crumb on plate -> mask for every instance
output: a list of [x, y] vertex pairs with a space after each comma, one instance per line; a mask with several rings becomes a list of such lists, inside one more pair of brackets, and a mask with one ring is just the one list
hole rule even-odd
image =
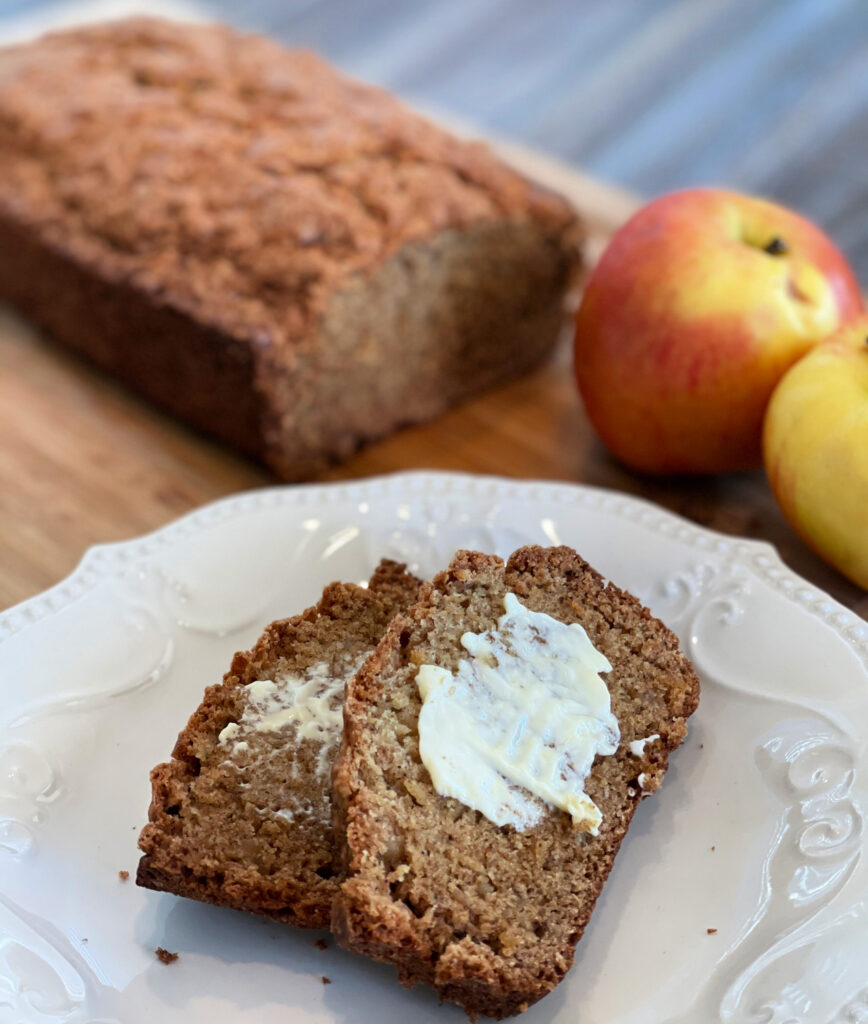
[[160, 962], [167, 965], [173, 963], [178, 960], [179, 956], [178, 952], [171, 952], [161, 947], [157, 947], [155, 950], [155, 955]]

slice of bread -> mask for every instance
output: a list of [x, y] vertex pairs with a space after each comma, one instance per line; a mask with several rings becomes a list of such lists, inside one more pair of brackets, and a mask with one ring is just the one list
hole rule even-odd
[[338, 881], [336, 846], [331, 821], [330, 774], [340, 738], [344, 683], [376, 646], [394, 615], [411, 604], [421, 583], [396, 563], [383, 561], [366, 588], [336, 582], [326, 588], [319, 603], [298, 616], [270, 624], [251, 652], [237, 653], [222, 683], [210, 688], [175, 745], [172, 761], [155, 767], [151, 776], [154, 798], [138, 844], [143, 852], [136, 879], [141, 886], [265, 915], [295, 925], [327, 928]]
[[[422, 587], [418, 601], [406, 615], [397, 617], [372, 657], [347, 687], [344, 734], [333, 777], [336, 831], [346, 836], [345, 877], [333, 907], [332, 928], [341, 946], [396, 965], [403, 984], [427, 983], [469, 1012], [500, 1018], [520, 1012], [553, 989], [569, 969], [574, 953], [640, 798], [659, 787], [671, 753], [686, 736], [686, 719], [698, 705], [699, 683], [675, 636], [632, 596], [607, 583], [571, 549], [528, 547], [516, 551], [505, 566], [499, 558], [466, 551], [457, 553], [449, 569]], [[420, 664], [434, 664], [454, 672], [465, 653], [460, 636], [494, 628], [510, 591], [527, 607], [567, 623], [579, 622], [613, 668], [605, 678], [622, 737], [615, 755], [596, 758], [584, 788], [603, 814], [598, 836], [576, 830], [568, 814], [548, 806], [541, 821], [524, 831], [499, 826], [453, 798], [439, 796], [420, 758], [418, 724], [421, 703], [415, 678]]]

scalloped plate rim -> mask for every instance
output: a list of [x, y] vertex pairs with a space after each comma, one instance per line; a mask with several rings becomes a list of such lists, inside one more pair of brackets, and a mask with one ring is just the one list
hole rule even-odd
[[[694, 633], [701, 638], [703, 631], [697, 624], [703, 609], [717, 609], [715, 622], [729, 624], [728, 620], [717, 615], [734, 593], [739, 594], [746, 583], [749, 594], [752, 583], [756, 583], [756, 598], [768, 611], [778, 615], [786, 614], [790, 616], [791, 629], [798, 629], [798, 616], [806, 612], [815, 620], [817, 633], [811, 636], [822, 651], [828, 654], [834, 650], [851, 660], [850, 655], [855, 655], [856, 660], [852, 663], [853, 673], [848, 673], [847, 698], [856, 697], [859, 708], [864, 708], [863, 679], [868, 683], [868, 633], [862, 620], [786, 567], [770, 544], [764, 542], [727, 536], [694, 523], [649, 501], [616, 491], [566, 482], [538, 480], [520, 480], [507, 477], [420, 470], [390, 474], [359, 480], [291, 486], [282, 485], [252, 489], [215, 500], [169, 522], [155, 530], [132, 539], [94, 546], [88, 549], [78, 565], [68, 577], [49, 590], [19, 605], [0, 615], [0, 665], [7, 661], [6, 654], [14, 665], [17, 656], [30, 650], [28, 639], [16, 645], [10, 644], [5, 650], [2, 646], [3, 638], [11, 639], [25, 633], [27, 638], [35, 634], [27, 632], [29, 626], [41, 627], [49, 636], [55, 631], [63, 632], [65, 625], [53, 617], [80, 602], [85, 605], [85, 614], [93, 610], [90, 606], [93, 601], [98, 605], [106, 598], [115, 599], [115, 590], [122, 590], [131, 584], [136, 589], [140, 576], [153, 582], [159, 576], [164, 563], [177, 555], [183, 560], [192, 550], [198, 552], [197, 559], [205, 556], [200, 567], [206, 574], [210, 571], [211, 559], [226, 539], [221, 531], [227, 528], [229, 544], [245, 540], [252, 531], [255, 540], [260, 525], [265, 532], [282, 532], [287, 526], [294, 528], [308, 527], [308, 516], [316, 530], [320, 527], [319, 519], [323, 520], [324, 538], [327, 543], [325, 550], [329, 550], [331, 540], [343, 531], [333, 532], [347, 516], [358, 521], [359, 515], [367, 522], [370, 511], [371, 525], [375, 535], [378, 520], [392, 522], [392, 517], [409, 518], [432, 516], [438, 521], [463, 520], [466, 509], [468, 522], [483, 521], [492, 528], [490, 532], [483, 531], [487, 541], [478, 537], [470, 543], [485, 546], [489, 541], [498, 545], [497, 549], [503, 554], [511, 548], [501, 549], [501, 542], [494, 539], [497, 529], [505, 531], [504, 536], [513, 541], [511, 524], [517, 525], [530, 515], [531, 519], [556, 541], [558, 535], [546, 527], [547, 520], [541, 517], [553, 516], [551, 522], [557, 530], [581, 522], [590, 535], [599, 528], [608, 539], [605, 544], [614, 543], [618, 549], [623, 538], [626, 552], [632, 551], [633, 557], [641, 561], [644, 556], [641, 552], [648, 551], [647, 557], [654, 563], [661, 558], [673, 558], [680, 568], [678, 573], [671, 578], [687, 589], [690, 600], [683, 608], [676, 603], [674, 614], [682, 629], [687, 629], [692, 643], [695, 639]], [[788, 930], [784, 930], [784, 938], [807, 935], [808, 940], [813, 934], [816, 938], [792, 948], [801, 949], [804, 944], [813, 962], [826, 962], [821, 958], [836, 955], [836, 943], [840, 944], [840, 917], [830, 917], [831, 912], [823, 917], [819, 928], [805, 933], [806, 928], [817, 914], [824, 912], [829, 903], [837, 897], [849, 880], [861, 855], [858, 851], [854, 861], [849, 843], [858, 842], [861, 851], [863, 841], [861, 828], [862, 814], [858, 804], [849, 804], [850, 793], [856, 778], [855, 767], [862, 766], [866, 750], [859, 742], [855, 748], [842, 732], [840, 739], [847, 742], [842, 748], [844, 769], [852, 762], [853, 770], [839, 778], [833, 773], [821, 780], [825, 787], [822, 793], [834, 798], [826, 817], [817, 818], [814, 796], [807, 813], [805, 801], [800, 798], [798, 788], [794, 789], [795, 796], [783, 800], [788, 822], [791, 814], [797, 811], [801, 816], [794, 819], [793, 829], [805, 826], [805, 835], [821, 826], [833, 827], [838, 819], [834, 815], [852, 808], [856, 826], [849, 832], [842, 832], [843, 838], [843, 867], [836, 862], [833, 866], [839, 873], [832, 876], [834, 882], [839, 876], [844, 879], [841, 889], [825, 890], [822, 886], [808, 893], [815, 902], [822, 897], [822, 902], [805, 917], [786, 922]], [[730, 982], [744, 980], [744, 987], [759, 985], [757, 998], [785, 996], [783, 988], [778, 994], [775, 980], [771, 978], [771, 986], [766, 993], [765, 966], [783, 961], [789, 962], [789, 948], [784, 941], [773, 938], [769, 946], [766, 941], [772, 933], [760, 935], [759, 946], [745, 946], [746, 938], [755, 930], [753, 926], [736, 938], [723, 954], [717, 953], [705, 986], [682, 1016], [671, 1017], [674, 1006], [659, 1007], [653, 1012], [656, 1020], [662, 1011], [667, 1024], [679, 1024], [696, 1018], [689, 1016], [703, 1007], [708, 1011], [710, 999], [716, 1006], [719, 997], [728, 995]], [[132, 984], [147, 984], [147, 960], [135, 964], [135, 969], [129, 974], [132, 962], [115, 965], [114, 970], [120, 971], [108, 988], [99, 977], [94, 992], [90, 992], [91, 981], [88, 971], [89, 958], [86, 963], [76, 960], [73, 969], [85, 990], [85, 1001], [80, 1004], [69, 1002], [71, 1016], [64, 1011], [62, 1019], [82, 1019], [78, 1009], [90, 1017], [90, 998], [95, 999], [102, 1009], [111, 1010], [110, 1017], [114, 1021], [114, 996], [105, 993], [117, 992], [118, 1006], [127, 1006], [126, 1000]], [[79, 925], [69, 924], [74, 918], [69, 918], [58, 944], [43, 930], [37, 929], [37, 935], [49, 943], [51, 956], [48, 960], [36, 953], [37, 958], [47, 971], [58, 973], [57, 963], [73, 963], [67, 955], [73, 947], [67, 947], [77, 933], [68, 929], [79, 929]], [[770, 865], [778, 863], [782, 849], [784, 869], [789, 865], [797, 873], [805, 868], [800, 859], [793, 863], [787, 848], [781, 845], [784, 833], [777, 829], [776, 836], [764, 854], [759, 873], [754, 869], [751, 878], [766, 878], [771, 869]], [[107, 863], [113, 868], [119, 850], [126, 851], [130, 839], [125, 824], [116, 832], [107, 831], [102, 839], [111, 847], [113, 843], [116, 848], [105, 862], [100, 861], [100, 871], [105, 868]], [[768, 918], [773, 924], [781, 906], [769, 902], [774, 896], [774, 890], [764, 890], [751, 918], [755, 925], [765, 921], [766, 911], [773, 916]], [[786, 748], [784, 760], [789, 764], [791, 751], [795, 749], [813, 751], [815, 747], [805, 744], [805, 736], [813, 736], [815, 731], [813, 724], [811, 733], [804, 733], [806, 720], [810, 724], [815, 721], [797, 717], [791, 722], [803, 730], [796, 736], [799, 744]], [[190, 643], [187, 653], [188, 657], [205, 655], [205, 644], [212, 645], [212, 640], [196, 636]], [[24, 891], [30, 891], [27, 886], [42, 884], [38, 864], [34, 861], [28, 870], [31, 874], [22, 876], [22, 885], [26, 880]], [[781, 693], [780, 697], [784, 704], [794, 709], [803, 708], [812, 715], [817, 710], [812, 701], [802, 700], [788, 701], [786, 693]], [[18, 926], [29, 928], [27, 917], [12, 904], [10, 911], [18, 923], [12, 932], [9, 941], [15, 943]], [[827, 986], [828, 978], [815, 979], [820, 987], [813, 986], [809, 992], [822, 997], [835, 995], [835, 991]], [[15, 978], [24, 977], [14, 965], [10, 968], [13, 986], [18, 983], [20, 992], [32, 990], [32, 979], [23, 987], [25, 982], [16, 982]], [[82, 808], [92, 807], [97, 817], [91, 819], [91, 827], [96, 819], [102, 822], [101, 804], [86, 800], [76, 810], [77, 815]], [[858, 975], [861, 960], [854, 961], [848, 953], [848, 958], [842, 969], [848, 970], [847, 981], [849, 985], [854, 968]], [[743, 945], [751, 964], [743, 972], [739, 964], [740, 951]], [[26, 824], [27, 816], [20, 809], [12, 815], [12, 823]], [[43, 841], [55, 843], [50, 848], [63, 853], [67, 848], [63, 844], [57, 846], [58, 839], [56, 834], [53, 840], [45, 837]], [[153, 948], [153, 942], [162, 940], [159, 930], [152, 935], [150, 931], [145, 945]], [[789, 736], [789, 732], [778, 730], [773, 736], [775, 743], [783, 742]], [[843, 1013], [855, 1006], [858, 1010], [858, 1002], [843, 993], [850, 1001], [839, 1011]], [[717, 675], [712, 658], [712, 668], [705, 668], [709, 681], [714, 682]], [[710, 834], [702, 836], [697, 832], [705, 846], [718, 838]], [[33, 808], [38, 809], [39, 794], [34, 790], [30, 797]], [[833, 731], [829, 734], [833, 739], [840, 734], [831, 718], [827, 718]], [[108, 871], [104, 879], [101, 872], [98, 877], [94, 872], [86, 877], [93, 879], [100, 878], [108, 885]], [[732, 685], [725, 672], [720, 678], [721, 685], [725, 687]], [[861, 931], [857, 937], [861, 951], [863, 940], [868, 943], [868, 933], [861, 937]], [[185, 623], [173, 621], [172, 629], [186, 629]], [[110, 934], [113, 927], [112, 919], [105, 924], [106, 935]], [[763, 743], [762, 750], [768, 749], [764, 733], [756, 740]], [[74, 759], [67, 750], [67, 761], [81, 761], [78, 751]], [[295, 973], [301, 977], [306, 975], [306, 969], [297, 966]], [[77, 635], [66, 630], [74, 645], [78, 644]], [[363, 978], [350, 981], [351, 986], [358, 983], [364, 985], [368, 984]], [[447, 545], [447, 550], [453, 550], [447, 542], [451, 537], [444, 534], [442, 543]], [[109, 744], [116, 734], [109, 729], [103, 733], [109, 737]], [[149, 765], [154, 764], [154, 756], [140, 759]], [[714, 650], [713, 634], [708, 635], [710, 649]], [[154, 597], [159, 590], [153, 592], [146, 587], [146, 596]], [[259, 578], [254, 572], [256, 583], [251, 593], [256, 594]], [[767, 704], [769, 695], [759, 695], [759, 699]], [[130, 805], [127, 792], [122, 806], [126, 807]], [[264, 955], [263, 961], [267, 968], [270, 963], [269, 956]], [[754, 814], [763, 801], [761, 796], [759, 803], [754, 802]], [[206, 949], [204, 955], [213, 957], [215, 951]], [[131, 953], [125, 948], [133, 960], [140, 955], [134, 951]], [[798, 849], [802, 849], [802, 833], [798, 837]], [[335, 1008], [325, 1005], [321, 1008], [330, 1013]], [[706, 645], [703, 640], [697, 653], [701, 654]], [[240, 606], [247, 608], [249, 593]], [[24, 764], [25, 780], [29, 770], [26, 760]], [[782, 605], [778, 600], [779, 596], [789, 598]], [[339, 1002], [339, 1017], [346, 1012]], [[790, 721], [785, 714], [782, 722], [786, 725]], [[777, 893], [790, 891], [778, 886]], [[864, 997], [860, 991], [854, 998], [858, 1000]], [[56, 734], [47, 734], [51, 743]], [[53, 687], [52, 677], [48, 677], [49, 687]], [[51, 770], [52, 760], [48, 759], [46, 763]], [[859, 793], [865, 794], [864, 786], [860, 786]], [[864, 718], [864, 712], [852, 720]], [[819, 711], [820, 717], [825, 719], [825, 712]], [[816, 771], [815, 765], [811, 779], [815, 779]], [[621, 570], [627, 564], [622, 558]], [[143, 735], [151, 735], [146, 727]], [[48, 745], [45, 752], [50, 753], [52, 748]], [[199, 552], [200, 545], [204, 545], [204, 552]], [[829, 763], [834, 768], [837, 762], [833, 761]], [[756, 918], [756, 913], [761, 910], [760, 918]], [[756, 640], [759, 634], [750, 634]], [[805, 861], [808, 868], [813, 862]], [[49, 1019], [43, 1014], [39, 1019]], [[96, 889], [100, 888], [101, 883], [96, 883]], [[61, 1020], [60, 1015], [51, 1018]], [[82, 907], [77, 907], [78, 912], [82, 912]], [[721, 1002], [721, 1013], [725, 1005]], [[564, 1015], [558, 1011], [559, 1019]], [[25, 943], [25, 950], [31, 947]], [[71, 990], [66, 986], [68, 996]], [[849, 762], [844, 755], [851, 757]], [[444, 553], [439, 550], [438, 557]], [[415, 551], [411, 542], [410, 549]], [[737, 616], [732, 622], [739, 621]], [[92, 828], [87, 834], [94, 833]], [[156, 1009], [156, 1003], [150, 1010]], [[45, 913], [43, 908], [38, 913]], [[782, 813], [778, 807], [777, 814]], [[854, 704], [852, 711], [857, 710]], [[851, 873], [845, 875], [842, 871]]]
[[[234, 515], [244, 511], [244, 503], [280, 496], [287, 505], [305, 495], [313, 502], [355, 491], [363, 500], [365, 491], [376, 492], [387, 485], [396, 490], [417, 486], [420, 493], [428, 483], [476, 487], [487, 485], [496, 491], [512, 487], [519, 494], [544, 488], [561, 499], [570, 493], [620, 501], [619, 513], [625, 507], [636, 507], [691, 531], [691, 539], [675, 534], [667, 539], [690, 548], [692, 539], [703, 536], [715, 541], [717, 556], [742, 565], [789, 601], [804, 607], [859, 656], [868, 663], [868, 628], [855, 613], [787, 566], [771, 543], [727, 534], [700, 525], [647, 499], [612, 489], [568, 481], [511, 478], [497, 475], [418, 469], [334, 482], [273, 485], [236, 492], [203, 504], [146, 533], [122, 540], [89, 546], [76, 566], [67, 576], [45, 590], [0, 612], [0, 644], [23, 630], [63, 610], [125, 560], [132, 549], [167, 544], [202, 520], [224, 509]], [[738, 556], [767, 557], [778, 576], [773, 583], [752, 561]], [[652, 528], [641, 520], [633, 520], [634, 525], [649, 532]], [[822, 614], [810, 605], [819, 602], [829, 606]], [[782, 585], [784, 579], [790, 582], [789, 588]], [[846, 631], [855, 629], [855, 635], [848, 635]], [[88, 580], [93, 572], [98, 578]], [[143, 550], [142, 558], [151, 553]]]

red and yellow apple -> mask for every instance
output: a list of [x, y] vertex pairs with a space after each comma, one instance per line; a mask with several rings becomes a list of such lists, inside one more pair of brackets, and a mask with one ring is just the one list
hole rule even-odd
[[771, 487], [786, 518], [811, 548], [862, 587], [868, 589], [868, 315], [856, 321], [813, 350], [784, 375], [773, 394], [767, 410], [763, 438], [764, 459]]
[[667, 195], [646, 205], [617, 232], [591, 276], [576, 317], [575, 370], [588, 415], [603, 441], [616, 456], [638, 470], [657, 473], [694, 473], [736, 470], [760, 465], [763, 414], [772, 391], [783, 373], [812, 347], [862, 311], [859, 287], [843, 256], [820, 230], [797, 214], [767, 201], [720, 190], [699, 189]]

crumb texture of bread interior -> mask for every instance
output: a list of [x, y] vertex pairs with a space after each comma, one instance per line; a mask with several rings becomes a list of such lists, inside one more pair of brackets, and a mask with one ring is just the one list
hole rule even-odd
[[579, 268], [582, 227], [570, 204], [504, 165], [482, 144], [455, 137], [412, 111], [386, 92], [351, 80], [311, 53], [286, 50], [268, 39], [219, 26], [133, 18], [64, 31], [1, 52], [0, 61], [0, 293], [54, 336], [186, 421], [268, 464], [285, 479], [303, 479], [402, 425], [428, 419], [471, 394], [528, 370], [549, 355], [563, 323], [565, 297]]
[[[223, 682], [208, 689], [201, 704], [179, 736], [170, 762], [157, 766], [151, 774], [153, 793], [148, 822], [141, 834], [138, 885], [253, 912], [301, 926], [327, 927], [340, 871], [331, 821], [331, 767], [340, 739], [344, 682], [373, 650], [396, 613], [410, 606], [421, 583], [395, 562], [382, 561], [366, 588], [338, 582], [327, 586], [318, 604], [298, 616], [270, 624], [251, 651], [237, 654]], [[304, 719], [295, 714], [301, 701], [316, 713], [302, 736]]]
[[[500, 1018], [521, 1012], [554, 988], [564, 976], [639, 800], [660, 785], [671, 753], [686, 736], [686, 720], [698, 705], [699, 683], [675, 636], [633, 597], [606, 582], [571, 549], [529, 547], [518, 550], [505, 565], [498, 557], [459, 551], [448, 570], [423, 587], [414, 608], [394, 621], [375, 654], [348, 686], [343, 742], [334, 768], [333, 793], [338, 834], [345, 836], [345, 879], [333, 908], [332, 929], [344, 947], [396, 965], [402, 982], [434, 985], [443, 999], [461, 1004], [470, 1014]], [[494, 629], [510, 591], [526, 606], [567, 623], [579, 622], [613, 667], [605, 678], [622, 737], [616, 754], [596, 759], [584, 788], [604, 816], [597, 836], [575, 830], [568, 814], [552, 808], [537, 825], [520, 832], [510, 826], [499, 828], [479, 812], [437, 793], [419, 755], [418, 721], [421, 704], [415, 679], [420, 664], [434, 664], [455, 672], [465, 652], [459, 641], [464, 632]], [[628, 745], [655, 734], [637, 757]]]

